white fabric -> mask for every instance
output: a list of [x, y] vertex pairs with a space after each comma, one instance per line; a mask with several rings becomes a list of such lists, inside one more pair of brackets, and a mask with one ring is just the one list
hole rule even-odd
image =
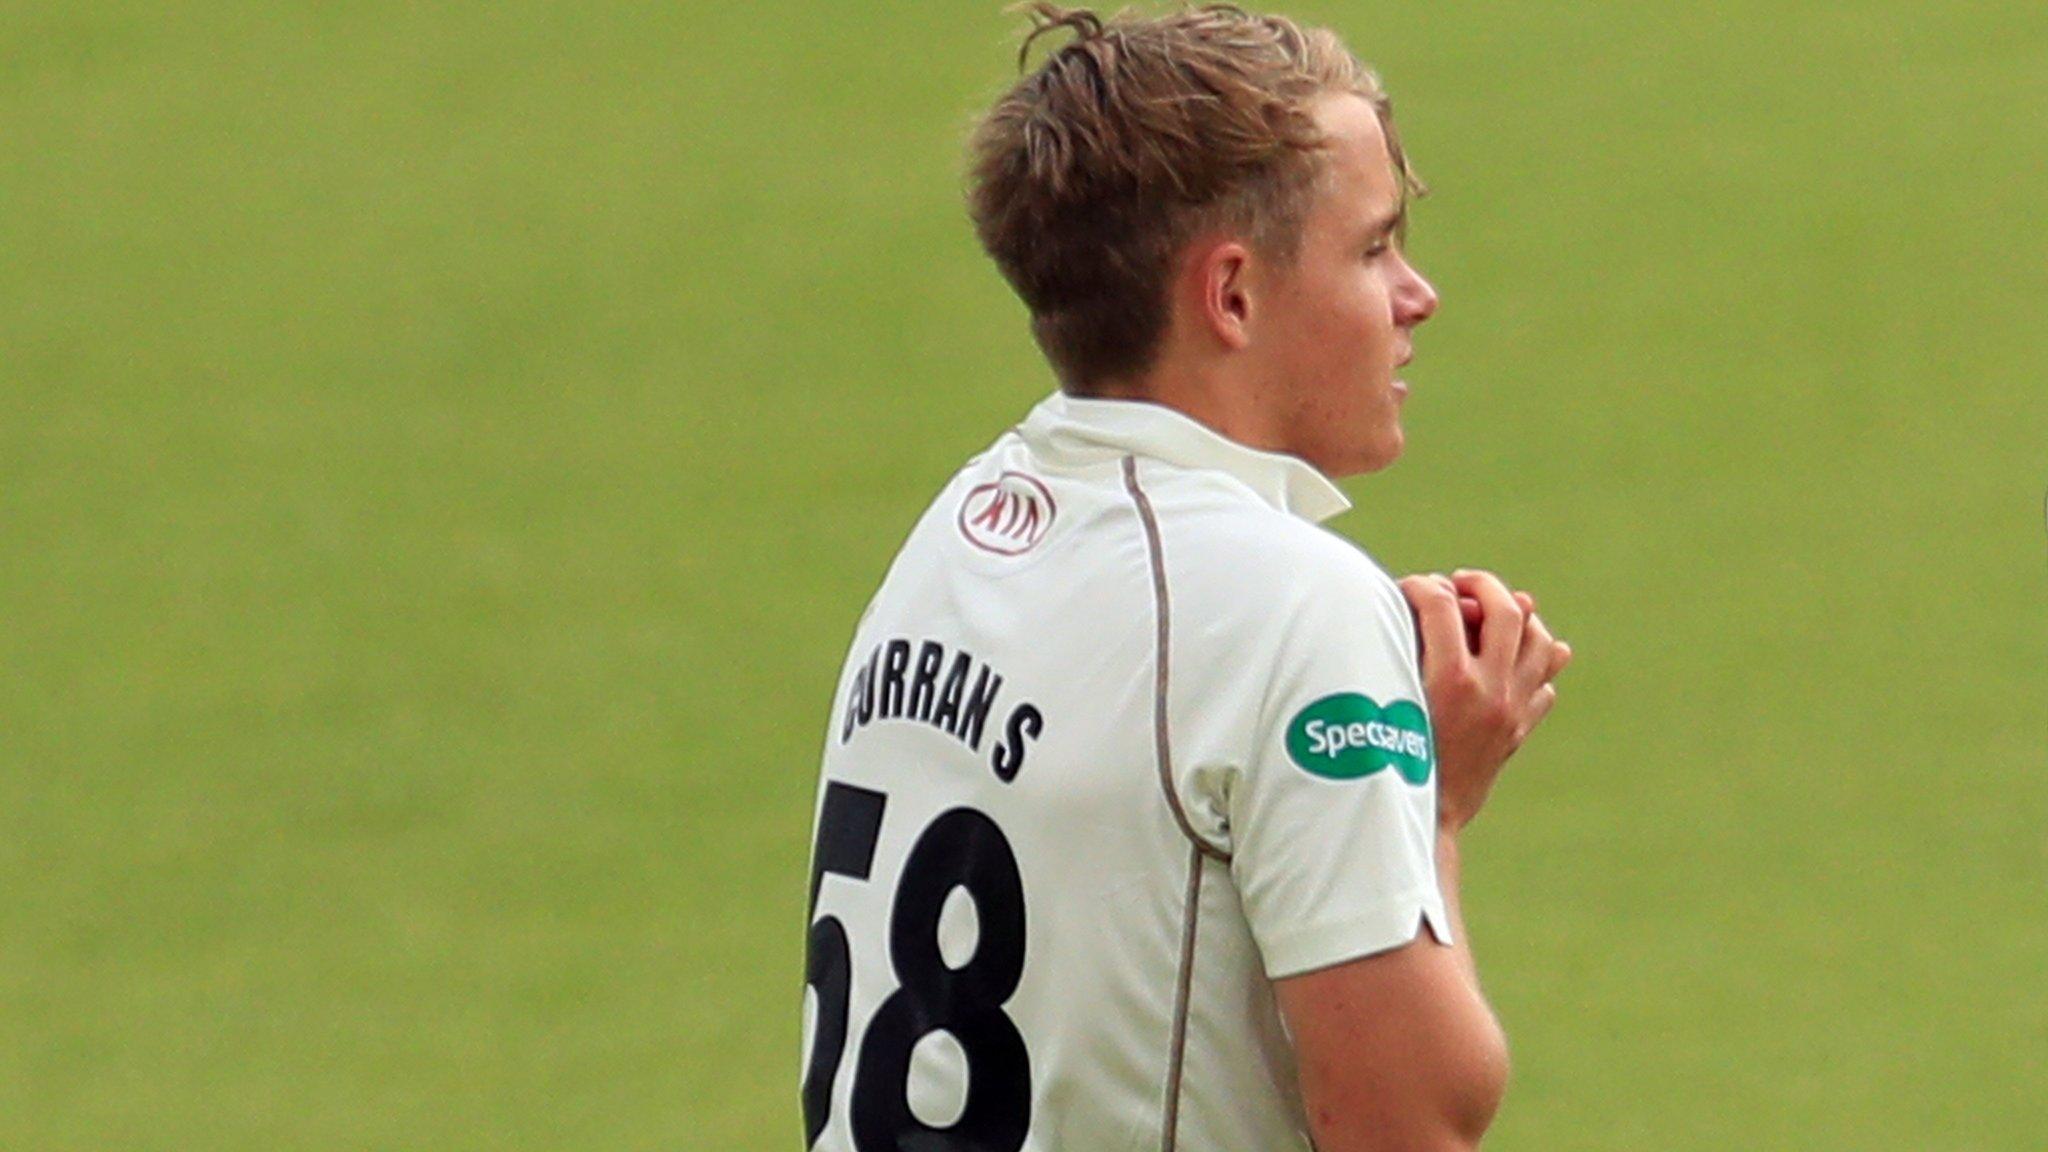
[[[1313, 703], [1352, 693], [1375, 705], [1423, 704], [1411, 615], [1394, 582], [1355, 546], [1315, 525], [1350, 506], [1332, 483], [1299, 459], [1247, 449], [1162, 406], [1053, 396], [955, 476], [912, 531], [862, 620], [842, 675], [824, 757], [822, 781], [887, 797], [869, 876], [824, 875], [813, 918], [840, 921], [853, 959], [848, 1033], [818, 1149], [852, 1152], [855, 1093], [899, 1093], [925, 1127], [963, 1123], [975, 1059], [942, 1028], [922, 1038], [903, 1085], [886, 1083], [888, 1043], [867, 1036], [879, 1008], [906, 983], [892, 957], [892, 923], [910, 850], [942, 814], [963, 806], [985, 815], [1005, 839], [1023, 889], [1022, 977], [995, 1011], [1014, 1025], [1029, 1059], [1029, 1110], [1021, 1147], [1032, 1152], [1160, 1149], [1168, 1107], [1191, 866], [1201, 873], [1177, 1102], [1177, 1148], [1190, 1152], [1309, 1149], [1293, 1066], [1269, 981], [1403, 945], [1425, 920], [1440, 941], [1450, 937], [1433, 861], [1436, 781], [1379, 769], [1348, 780], [1310, 773], [1288, 749], [1287, 734]], [[1171, 788], [1190, 830], [1213, 854], [1198, 858], [1168, 799], [1154, 734], [1158, 644], [1153, 554], [1125, 460], [1156, 520], [1170, 608], [1167, 709]], [[961, 911], [957, 891], [935, 931], [948, 967], [966, 973], [1004, 946], [987, 907]], [[978, 744], [962, 715], [992, 677]], [[891, 641], [901, 641], [895, 713], [885, 718]], [[918, 692], [919, 664], [936, 669]], [[922, 922], [893, 928], [915, 940]], [[1021, 767], [1000, 752], [1022, 747]]]

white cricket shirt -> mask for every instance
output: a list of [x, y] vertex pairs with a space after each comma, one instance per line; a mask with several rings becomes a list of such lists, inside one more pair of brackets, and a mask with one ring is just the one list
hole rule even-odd
[[1053, 396], [956, 475], [913, 529], [861, 621], [836, 694], [817, 809], [804, 1026], [804, 1115], [812, 1147], [833, 1152], [1262, 1152], [1310, 1148], [1289, 1045], [1269, 981], [1405, 944], [1425, 920], [1440, 941], [1451, 938], [1434, 867], [1436, 777], [1410, 610], [1394, 582], [1356, 546], [1316, 525], [1350, 504], [1304, 461], [1242, 447], [1165, 406]]

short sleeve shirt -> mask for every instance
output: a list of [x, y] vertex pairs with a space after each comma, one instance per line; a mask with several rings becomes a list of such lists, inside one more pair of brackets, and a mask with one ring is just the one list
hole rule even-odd
[[1162, 405], [1053, 396], [957, 474], [914, 527], [861, 621], [836, 693], [817, 806], [803, 1055], [806, 1132], [819, 1149], [1309, 1149], [1307, 1128], [1271, 981], [1407, 944], [1425, 923], [1439, 942], [1451, 938], [1434, 866], [1435, 758], [1411, 615], [1396, 585], [1362, 550], [1318, 525], [1349, 502], [1307, 463], [1239, 445]]

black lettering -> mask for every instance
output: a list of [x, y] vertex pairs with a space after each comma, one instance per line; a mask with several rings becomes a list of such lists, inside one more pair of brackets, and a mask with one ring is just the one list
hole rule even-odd
[[956, 654], [940, 691], [937, 705], [932, 716], [932, 723], [943, 728], [951, 735], [958, 736], [961, 705], [969, 671], [973, 662], [969, 654], [963, 651]]
[[998, 745], [994, 751], [992, 765], [997, 777], [1006, 783], [1013, 781], [1024, 763], [1027, 742], [1043, 733], [1044, 720], [1040, 709], [1026, 702], [1013, 711], [1007, 723], [1004, 743]]
[[928, 722], [931, 720], [937, 677], [944, 660], [944, 649], [938, 642], [927, 640], [920, 645], [915, 672], [912, 681], [905, 716]]
[[883, 665], [883, 678], [879, 711], [880, 718], [891, 719], [902, 715], [905, 690], [904, 677], [910, 654], [910, 643], [901, 639], [893, 639], [887, 642]]
[[858, 670], [848, 693], [842, 735], [842, 743], [848, 742], [858, 724], [860, 702], [868, 676], [868, 669], [864, 667]]
[[879, 645], [872, 654], [860, 683], [862, 690], [858, 703], [859, 711], [858, 724], [865, 727], [873, 718], [875, 709], [876, 681], [878, 676], [882, 649]]
[[985, 724], [1001, 687], [1003, 678], [984, 665], [961, 713], [956, 734], [977, 752], [982, 741]]

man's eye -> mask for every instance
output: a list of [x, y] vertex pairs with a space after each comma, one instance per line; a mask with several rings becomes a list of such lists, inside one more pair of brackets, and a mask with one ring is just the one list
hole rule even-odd
[[1366, 258], [1375, 258], [1388, 252], [1391, 246], [1386, 241], [1381, 241], [1368, 246], [1365, 252]]

